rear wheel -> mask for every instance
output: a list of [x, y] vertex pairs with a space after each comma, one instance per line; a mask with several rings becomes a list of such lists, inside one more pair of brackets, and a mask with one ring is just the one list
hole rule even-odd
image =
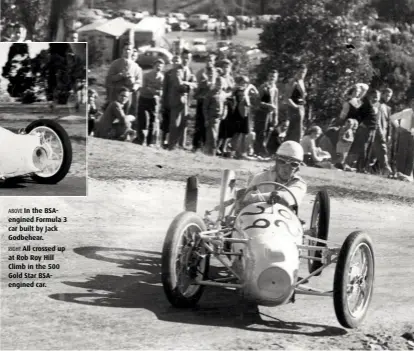
[[[318, 239], [327, 240], [329, 231], [330, 209], [330, 201], [329, 196], [326, 190], [322, 190], [317, 193], [313, 207], [311, 220], [310, 227], [310, 234]], [[323, 262], [314, 260], [308, 259], [308, 267], [309, 273], [312, 273], [324, 265], [321, 263]], [[313, 257], [322, 258], [322, 252], [319, 250], [309, 250], [308, 255]], [[311, 240], [310, 240], [308, 245], [326, 247], [326, 243], [321, 243]], [[319, 276], [322, 272], [318, 272], [315, 276]]]
[[352, 233], [348, 236], [340, 250], [334, 276], [333, 297], [335, 312], [338, 320], [341, 325], [346, 328], [354, 328], [358, 327], [365, 317], [369, 305], [372, 298], [373, 290], [375, 267], [375, 263], [372, 242], [369, 236], [363, 232], [358, 231]]
[[31, 176], [33, 180], [39, 183], [50, 184], [55, 184], [61, 181], [68, 174], [72, 161], [72, 146], [69, 136], [65, 130], [60, 124], [53, 120], [45, 119], [32, 122], [25, 129], [25, 133], [33, 135], [40, 135], [41, 145], [46, 151], [48, 160], [48, 166], [43, 170]]
[[183, 308], [195, 306], [201, 297], [205, 286], [195, 284], [196, 279], [203, 279], [208, 275], [209, 261], [209, 256], [197, 234], [206, 230], [205, 224], [201, 217], [193, 212], [183, 212], [174, 219], [169, 228], [164, 243], [162, 254], [162, 282], [165, 293], [169, 301], [173, 306]]

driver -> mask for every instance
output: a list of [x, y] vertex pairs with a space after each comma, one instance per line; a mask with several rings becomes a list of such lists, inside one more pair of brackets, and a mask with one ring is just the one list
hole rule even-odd
[[[286, 141], [280, 145], [276, 152], [275, 163], [274, 167], [268, 170], [255, 175], [247, 187], [259, 184], [263, 182], [277, 182], [287, 187], [292, 192], [296, 199], [298, 206], [306, 195], [307, 185], [303, 179], [299, 175], [299, 169], [300, 165], [303, 161], [304, 153], [302, 146], [298, 143], [294, 141]], [[285, 190], [281, 189], [275, 189], [274, 185], [262, 185], [257, 192], [251, 192], [240, 206], [243, 207], [252, 203], [265, 201], [269, 203], [279, 203], [288, 207], [295, 206], [294, 198]], [[236, 197], [243, 196], [245, 189]]]

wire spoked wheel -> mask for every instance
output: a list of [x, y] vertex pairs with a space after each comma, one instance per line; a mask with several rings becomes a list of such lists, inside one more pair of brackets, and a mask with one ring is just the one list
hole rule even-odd
[[335, 310], [338, 320], [344, 327], [351, 328], [357, 327], [362, 321], [365, 316], [372, 297], [373, 289], [375, 264], [372, 244], [368, 235], [362, 232], [354, 232], [349, 235], [342, 247], [339, 255], [334, 280], [334, 304]]
[[162, 281], [165, 293], [171, 304], [176, 307], [191, 307], [197, 304], [204, 290], [204, 286], [196, 284], [197, 279], [201, 280], [207, 275], [209, 263], [209, 257], [197, 234], [206, 230], [204, 222], [195, 212], [183, 212], [175, 218], [168, 230], [166, 238], [164, 243], [162, 255]]
[[72, 147], [69, 136], [62, 126], [56, 122], [52, 120], [43, 119], [32, 122], [25, 130], [27, 134], [39, 136], [41, 145], [45, 150], [47, 155], [47, 165], [40, 171], [32, 176], [33, 179], [40, 183], [55, 184], [62, 180], [68, 174], [72, 161]]

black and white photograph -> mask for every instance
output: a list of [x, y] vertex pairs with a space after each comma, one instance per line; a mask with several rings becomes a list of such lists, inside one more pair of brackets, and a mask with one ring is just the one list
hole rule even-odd
[[86, 72], [86, 43], [8, 42], [0, 42], [0, 122], [0, 196], [87, 196], [86, 149], [87, 121], [86, 114], [86, 95], [87, 91]]
[[[86, 103], [79, 96], [70, 106], [70, 115], [86, 107], [87, 127], [85, 139], [71, 137], [73, 150], [81, 141], [86, 143], [88, 185], [87, 198], [39, 197], [32, 199], [7, 197], [0, 208], [1, 248], [1, 350], [19, 350], [414, 350], [414, 273], [412, 240], [414, 195], [414, 0], [129, 0], [2, 0], [1, 37], [7, 45], [68, 42], [87, 43], [87, 80], [79, 85]], [[57, 87], [54, 98], [46, 97], [45, 111], [61, 116]], [[33, 178], [23, 191], [35, 186]], [[30, 100], [34, 93], [20, 94]]]

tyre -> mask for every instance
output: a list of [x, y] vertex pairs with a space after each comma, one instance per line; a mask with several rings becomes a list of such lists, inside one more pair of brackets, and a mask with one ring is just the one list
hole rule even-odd
[[[329, 228], [330, 214], [330, 199], [328, 194], [326, 190], [322, 190], [316, 194], [315, 201], [313, 207], [310, 226], [311, 231], [311, 236], [314, 236], [319, 239], [326, 240], [328, 239]], [[308, 267], [309, 273], [312, 273], [318, 269], [323, 266], [322, 262], [308, 259]], [[309, 250], [308, 255], [320, 258], [322, 257], [322, 251]], [[321, 243], [310, 240], [309, 245], [317, 246], [326, 247], [326, 243]], [[320, 272], [314, 275], [318, 276], [322, 273]]]
[[207, 230], [202, 218], [193, 212], [183, 212], [174, 219], [169, 228], [163, 245], [161, 271], [163, 288], [169, 302], [175, 307], [182, 308], [194, 307], [201, 297], [205, 286], [192, 284], [196, 278], [206, 278], [208, 273], [209, 263], [209, 257], [197, 238], [195, 234]]
[[52, 161], [47, 169], [32, 175], [32, 179], [39, 183], [48, 184], [55, 184], [61, 181], [68, 174], [72, 161], [72, 146], [69, 136], [62, 126], [53, 120], [43, 119], [30, 123], [25, 129], [26, 134], [40, 134], [42, 146], [45, 148], [48, 154], [48, 158]]
[[198, 192], [198, 179], [196, 176], [192, 176], [187, 179], [185, 198], [185, 211], [197, 212]]
[[[369, 305], [372, 298], [373, 290], [375, 267], [375, 263], [372, 242], [369, 236], [365, 232], [358, 231], [350, 234], [346, 239], [340, 250], [334, 276], [333, 293], [333, 297], [335, 312], [338, 320], [341, 325], [346, 328], [354, 328], [358, 327], [365, 317]], [[359, 259], [359, 263], [360, 267], [355, 263], [355, 259]]]

